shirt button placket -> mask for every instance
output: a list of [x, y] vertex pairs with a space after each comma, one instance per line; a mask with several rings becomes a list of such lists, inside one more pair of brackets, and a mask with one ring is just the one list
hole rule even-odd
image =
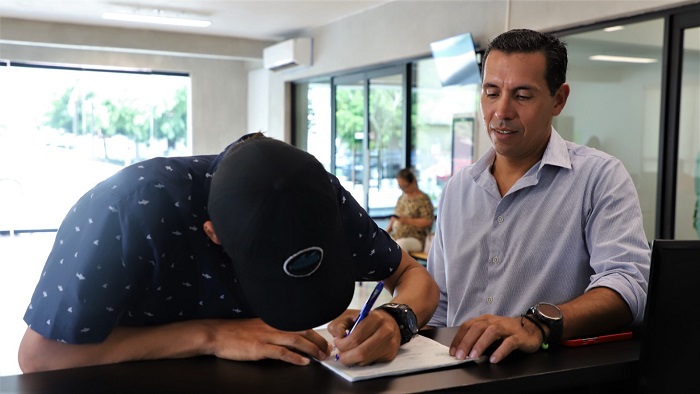
[[[504, 221], [504, 216], [502, 215], [498, 215], [496, 218], [496, 222], [497, 222], [496, 226], [498, 226], [498, 224], [502, 224]], [[499, 262], [499, 258], [495, 255], [491, 258], [491, 262], [494, 264], [496, 264]], [[500, 231], [499, 232], [500, 234]]]

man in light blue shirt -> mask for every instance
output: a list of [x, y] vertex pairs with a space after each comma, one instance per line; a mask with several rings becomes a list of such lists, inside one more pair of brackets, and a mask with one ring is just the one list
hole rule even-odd
[[440, 302], [429, 326], [460, 326], [449, 351], [458, 358], [479, 357], [494, 342], [498, 345], [490, 357], [491, 362], [498, 362], [515, 350], [533, 352], [564, 339], [614, 330], [642, 322], [645, 304], [650, 263], [650, 251], [643, 228], [642, 215], [634, 184], [621, 162], [607, 153], [565, 141], [552, 127], [552, 118], [561, 114], [571, 89], [566, 82], [567, 49], [556, 37], [528, 30], [513, 30], [502, 34], [491, 42], [484, 56], [481, 104], [484, 121], [493, 146], [479, 161], [454, 175], [444, 189], [440, 203], [435, 235], [428, 261], [428, 269], [440, 287]]

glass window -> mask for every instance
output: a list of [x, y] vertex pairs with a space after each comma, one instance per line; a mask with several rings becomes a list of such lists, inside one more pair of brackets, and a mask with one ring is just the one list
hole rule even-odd
[[403, 111], [404, 105], [403, 73], [394, 73], [394, 69], [377, 73], [371, 77], [365, 74], [360, 74], [342, 79], [336, 82], [336, 110], [335, 114], [336, 136], [335, 144], [336, 150], [335, 174], [343, 185], [368, 212], [373, 217], [389, 215], [393, 210], [396, 202], [401, 193], [395, 178], [398, 170], [404, 167], [406, 162], [405, 151], [406, 141]]
[[632, 177], [639, 195], [647, 240], [652, 241], [655, 231], [661, 97], [663, 40], [664, 32], [662, 19], [647, 21], [562, 37], [568, 45], [569, 57], [568, 81], [571, 86], [571, 93], [563, 113], [554, 119], [554, 127], [565, 139], [602, 150], [620, 159]]
[[369, 196], [369, 213], [389, 215], [393, 212], [397, 200], [401, 193], [396, 180], [396, 176], [399, 170], [405, 166], [406, 161], [405, 154], [406, 138], [404, 134], [404, 104], [403, 75], [399, 74], [369, 79], [369, 159], [370, 163]]
[[313, 155], [323, 164], [327, 171], [331, 171], [331, 150], [332, 146], [331, 129], [331, 90], [330, 81], [303, 83], [295, 84], [295, 108], [296, 112], [295, 145], [300, 148], [307, 151]]
[[[401, 192], [395, 178], [398, 170], [408, 165], [415, 169], [419, 179], [419, 188], [430, 196], [436, 206], [445, 183], [453, 173], [474, 161], [474, 131], [478, 114], [479, 84], [442, 87], [433, 58], [412, 63], [412, 85], [410, 95], [404, 92], [403, 66], [355, 74], [335, 79], [335, 114], [331, 114], [331, 87], [328, 81], [295, 84], [295, 144], [316, 156], [329, 171], [333, 171], [344, 186], [373, 217], [384, 217], [391, 213]], [[404, 124], [405, 97], [410, 97], [410, 125]], [[410, 157], [405, 157], [408, 137], [403, 130], [410, 130], [411, 137]], [[331, 129], [331, 116], [335, 116], [335, 134]]]
[[683, 37], [683, 58], [681, 80], [681, 95], [679, 133], [679, 144], [678, 153], [676, 211], [674, 239], [700, 239], [700, 27], [684, 30]]
[[337, 85], [335, 92], [336, 99], [335, 118], [336, 129], [335, 138], [335, 174], [345, 189], [350, 192], [355, 200], [365, 208], [367, 207], [367, 200], [364, 185], [364, 153], [363, 144], [365, 136], [364, 81], [358, 80]]
[[189, 76], [158, 75], [13, 66], [0, 68], [0, 84], [5, 94], [0, 95], [0, 217], [0, 231], [57, 229], [69, 209], [78, 198], [93, 186], [128, 164], [156, 156], [183, 155], [191, 154], [191, 137], [188, 125]]
[[474, 143], [474, 125], [478, 115], [478, 104], [480, 88], [478, 84], [442, 87], [438, 76], [433, 58], [414, 62], [412, 96], [412, 135], [411, 160], [419, 178], [419, 188], [430, 196], [436, 208], [443, 186], [452, 174], [475, 160]]

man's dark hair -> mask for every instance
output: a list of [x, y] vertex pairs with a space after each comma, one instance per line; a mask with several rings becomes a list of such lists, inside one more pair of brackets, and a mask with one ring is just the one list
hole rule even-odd
[[482, 79], [483, 77], [483, 70], [489, 53], [493, 50], [502, 52], [506, 54], [523, 53], [534, 53], [541, 52], [545, 55], [546, 61], [546, 69], [545, 78], [552, 97], [566, 81], [566, 74], [568, 62], [566, 44], [555, 36], [551, 34], [539, 32], [527, 29], [514, 29], [499, 35], [490, 42], [484, 53], [482, 63]]
[[247, 134], [242, 137], [236, 142], [231, 145], [225, 153], [224, 156], [228, 156], [240, 146], [247, 141], [270, 138], [266, 136], [261, 132], [255, 132], [253, 133]]

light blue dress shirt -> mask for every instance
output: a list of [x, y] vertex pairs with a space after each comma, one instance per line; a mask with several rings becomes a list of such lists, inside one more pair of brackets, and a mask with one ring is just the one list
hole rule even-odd
[[441, 196], [434, 240], [428, 258], [428, 270], [440, 287], [440, 303], [429, 324], [435, 326], [457, 326], [469, 319], [485, 314], [504, 316], [519, 316], [537, 302], [564, 303], [595, 287], [608, 287], [619, 293], [629, 306], [636, 325], [643, 320], [650, 265], [650, 251], [645, 234], [637, 192], [629, 174], [619, 160], [603, 152], [563, 140], [554, 129], [541, 161], [535, 164], [504, 196], [500, 195], [496, 181], [490, 171], [495, 158], [493, 147], [477, 162], [454, 175], [446, 185]]

